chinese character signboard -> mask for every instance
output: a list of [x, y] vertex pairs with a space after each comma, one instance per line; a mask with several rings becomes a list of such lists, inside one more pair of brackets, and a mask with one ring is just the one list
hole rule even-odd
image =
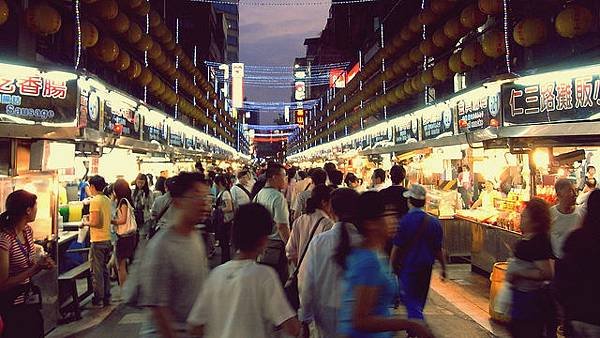
[[77, 100], [77, 74], [58, 71], [44, 72], [32, 67], [24, 67], [5, 64], [0, 64], [0, 116], [7, 120], [19, 123], [19, 119], [37, 122], [60, 123], [76, 122]]
[[121, 124], [123, 127], [122, 135], [136, 139], [140, 139], [141, 135], [140, 130], [141, 122], [141, 116], [138, 112], [135, 103], [115, 92], [111, 92], [109, 97], [104, 102], [104, 131], [111, 134], [114, 130], [115, 124]]
[[169, 134], [169, 144], [174, 147], [177, 147], [182, 148], [184, 144], [184, 138], [183, 133], [178, 131], [174, 131], [172, 127]]
[[305, 118], [304, 110], [300, 109], [296, 111], [295, 123], [300, 127], [298, 128], [304, 128]]
[[103, 118], [101, 110], [105, 107], [101, 103], [105, 94], [103, 91], [95, 87], [80, 79], [79, 114], [79, 128], [91, 128], [95, 130], [100, 130], [100, 122]]
[[453, 115], [452, 110], [445, 104], [443, 105], [435, 106], [434, 109], [429, 109], [423, 113], [421, 120], [421, 124], [422, 140], [434, 139], [443, 136], [448, 136], [453, 134], [454, 130]]
[[529, 81], [525, 84], [519, 83], [512, 83], [504, 85], [502, 89], [502, 99], [505, 125], [545, 123], [588, 120], [597, 119], [600, 112], [600, 73], [591, 73], [578, 76], [570, 76], [542, 77], [540, 81]]
[[231, 92], [232, 96], [232, 106], [235, 108], [243, 108], [244, 92], [243, 88], [244, 68], [244, 63], [233, 63], [231, 66], [232, 84], [232, 88]]
[[346, 84], [346, 80], [347, 74], [345, 70], [341, 69], [331, 69], [329, 75], [329, 87], [332, 88], [344, 88]]
[[499, 99], [499, 93], [490, 93], [484, 89], [482, 90], [477, 90], [464, 97], [459, 98], [454, 102], [452, 107], [455, 111], [457, 116], [459, 132], [467, 132], [486, 128], [490, 126], [499, 127], [500, 110]]
[[143, 140], [148, 142], [155, 141], [166, 146], [168, 138], [168, 128], [165, 119], [165, 117], [156, 112], [150, 111], [144, 106], [140, 106], [140, 108], [143, 112]]
[[416, 142], [418, 139], [418, 128], [419, 122], [417, 118], [412, 114], [402, 117], [398, 122], [394, 124], [393, 131], [394, 129], [394, 144], [404, 144], [412, 142]]

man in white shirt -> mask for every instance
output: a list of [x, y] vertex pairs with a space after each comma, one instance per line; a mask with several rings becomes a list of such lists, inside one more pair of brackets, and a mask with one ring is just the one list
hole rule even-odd
[[382, 190], [386, 187], [385, 182], [386, 174], [384, 170], [380, 168], [378, 168], [374, 170], [371, 180], [372, 178], [372, 188], [368, 190], [378, 192]]
[[303, 323], [306, 331], [309, 324], [314, 323], [320, 338], [336, 337], [337, 313], [340, 303], [343, 273], [334, 258], [344, 226], [348, 232], [351, 242], [354, 246], [359, 243], [361, 239], [356, 227], [347, 221], [353, 219], [359, 195], [356, 191], [348, 188], [340, 188], [333, 192], [331, 201], [333, 213], [333, 218], [336, 222], [330, 230], [315, 236], [309, 245], [303, 264], [304, 268], [300, 270], [298, 278], [300, 303], [299, 318]]
[[230, 190], [234, 203], [236, 211], [241, 206], [247, 204], [251, 202], [252, 178], [251, 173], [247, 170], [241, 170], [237, 176], [238, 180], [238, 184], [234, 185]]
[[300, 334], [300, 324], [296, 318], [294, 312], [288, 303], [277, 275], [270, 267], [256, 263], [257, 256], [265, 249], [272, 227], [272, 220], [269, 211], [259, 204], [253, 203], [240, 207], [234, 222], [233, 243], [240, 250], [235, 259], [215, 268], [210, 274], [188, 318], [188, 324], [192, 327], [191, 334], [209, 338], [272, 337], [274, 327], [280, 326], [285, 333], [295, 337]]
[[575, 186], [569, 179], [563, 178], [555, 182], [555, 187], [558, 203], [550, 209], [551, 213], [552, 221], [550, 232], [551, 241], [554, 254], [557, 259], [561, 259], [563, 255], [562, 247], [564, 242], [571, 232], [580, 226], [582, 219], [581, 209], [576, 207], [576, 203], [577, 191]]

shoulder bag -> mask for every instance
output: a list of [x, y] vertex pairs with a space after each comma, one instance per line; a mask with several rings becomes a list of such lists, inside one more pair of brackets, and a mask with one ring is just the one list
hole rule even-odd
[[127, 199], [121, 199], [119, 206], [119, 212], [124, 201], [127, 206], [127, 213], [126, 220], [125, 224], [119, 225], [115, 229], [117, 236], [127, 236], [132, 234], [137, 231], [137, 225], [136, 218], [134, 214], [134, 211], [132, 206]]
[[325, 217], [321, 217], [312, 228], [308, 241], [299, 259], [298, 264], [296, 268], [285, 283], [284, 290], [289, 303], [297, 311], [300, 307], [299, 295], [298, 286], [298, 278], [299, 270], [306, 254], [310, 243], [318, 227], [321, 222]]

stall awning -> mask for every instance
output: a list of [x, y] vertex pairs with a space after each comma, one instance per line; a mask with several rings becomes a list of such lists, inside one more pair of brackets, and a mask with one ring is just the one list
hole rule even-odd
[[392, 153], [401, 154], [416, 150], [432, 147], [437, 147], [450, 146], [464, 144], [468, 144], [467, 138], [464, 133], [459, 135], [449, 136], [441, 138], [405, 144], [399, 144], [391, 146], [372, 149], [367, 150], [360, 152], [360, 155], [367, 156], [367, 155], [384, 154]]
[[27, 125], [7, 123], [0, 123], [0, 136], [6, 138], [20, 138], [35, 139], [58, 140], [73, 140], [79, 137], [79, 129], [76, 127], [62, 127], [46, 126], [38, 124]]

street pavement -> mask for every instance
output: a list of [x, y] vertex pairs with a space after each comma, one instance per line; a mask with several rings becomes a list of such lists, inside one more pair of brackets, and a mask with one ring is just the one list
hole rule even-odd
[[[491, 321], [487, 312], [488, 308], [489, 279], [471, 272], [469, 264], [453, 264], [448, 267], [448, 280], [442, 283], [436, 270], [432, 279], [431, 289], [425, 312], [426, 320], [437, 338], [510, 337], [503, 326]], [[139, 329], [145, 318], [145, 311], [127, 306], [118, 301], [119, 296], [118, 285], [112, 289], [115, 300], [111, 306], [106, 308], [93, 308], [90, 303], [85, 305], [81, 320], [68, 324], [59, 326], [46, 338], [122, 338], [137, 337]], [[396, 311], [398, 315], [406, 315], [401, 305]], [[217, 264], [219, 257], [215, 256], [211, 261], [211, 267]], [[398, 333], [395, 337], [406, 337], [406, 333]]]

